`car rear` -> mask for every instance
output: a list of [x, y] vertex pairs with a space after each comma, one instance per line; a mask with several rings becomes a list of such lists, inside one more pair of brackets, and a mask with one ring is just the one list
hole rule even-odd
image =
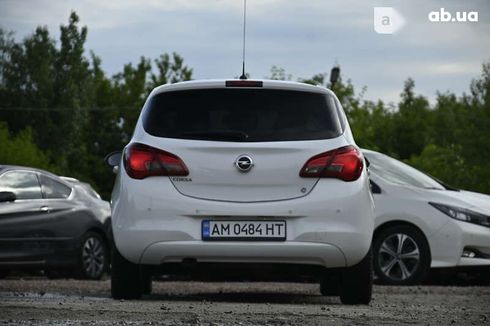
[[125, 149], [114, 189], [112, 206], [114, 238], [121, 257], [138, 266], [161, 266], [190, 262], [197, 264], [274, 264], [314, 266], [325, 269], [337, 269], [355, 266], [368, 256], [373, 228], [373, 204], [363, 157], [354, 142], [344, 113], [335, 95], [327, 89], [298, 83], [271, 81], [218, 80], [180, 83], [156, 88], [150, 95], [143, 109], [132, 139]]

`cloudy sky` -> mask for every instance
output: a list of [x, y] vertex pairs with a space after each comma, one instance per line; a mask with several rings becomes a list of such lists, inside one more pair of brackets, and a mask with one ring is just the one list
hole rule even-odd
[[[274, 65], [282, 68], [295, 79], [308, 78], [315, 74], [328, 71], [336, 63], [341, 66], [343, 76], [351, 79], [357, 89], [367, 85], [366, 98], [397, 102], [404, 80], [409, 77], [416, 79], [416, 91], [434, 100], [437, 91], [467, 92], [470, 81], [481, 73], [481, 63], [490, 60], [490, 1], [484, 0], [457, 1], [453, 0], [372, 1], [367, 0], [247, 0], [247, 70], [255, 79], [270, 76], [270, 68]], [[19, 40], [32, 33], [37, 25], [47, 25], [55, 38], [59, 37], [59, 26], [66, 23], [72, 9], [80, 15], [82, 25], [88, 26], [89, 32], [86, 50], [92, 50], [102, 58], [105, 71], [111, 75], [120, 71], [125, 63], [138, 61], [140, 56], [155, 58], [165, 52], [178, 52], [193, 69], [195, 79], [239, 76], [241, 67], [243, 0], [17, 0], [0, 0], [0, 27], [13, 31]], [[405, 24], [395, 35], [378, 35], [373, 28], [373, 7], [392, 7], [404, 17]], [[440, 11], [441, 7], [455, 16], [457, 12], [478, 12], [478, 22], [460, 22], [438, 23], [430, 22], [427, 15], [432, 11]]]

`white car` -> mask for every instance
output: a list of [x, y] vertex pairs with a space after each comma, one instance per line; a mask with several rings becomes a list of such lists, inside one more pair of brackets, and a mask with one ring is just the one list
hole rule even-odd
[[383, 283], [400, 285], [420, 283], [431, 268], [490, 266], [490, 196], [478, 193], [455, 189], [401, 162], [383, 154], [367, 150], [362, 151], [370, 163], [369, 170], [376, 207], [376, 227], [373, 240], [374, 271]]
[[294, 270], [297, 274], [319, 272], [324, 285], [322, 292], [327, 293], [326, 277], [338, 273], [340, 281], [329, 286], [340, 286], [339, 293], [343, 303], [368, 303], [371, 297], [372, 275], [370, 248], [374, 223], [374, 206], [364, 159], [353, 138], [344, 113], [337, 98], [329, 89], [299, 83], [263, 80], [210, 80], [185, 82], [157, 87], [152, 91], [143, 108], [132, 138], [121, 156], [114, 154], [106, 160], [112, 165], [121, 164], [112, 194], [112, 220], [115, 245], [112, 267], [112, 297], [117, 298], [137, 298], [151, 290], [151, 274], [206, 271], [210, 274], [228, 276], [227, 268], [244, 271], [249, 268], [261, 271], [275, 265], [277, 277]]

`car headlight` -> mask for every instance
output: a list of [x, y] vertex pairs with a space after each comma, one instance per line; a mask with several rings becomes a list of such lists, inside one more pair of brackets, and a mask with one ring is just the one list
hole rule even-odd
[[490, 227], [490, 216], [485, 215], [463, 208], [442, 204], [431, 202], [429, 204], [447, 215], [452, 218], [458, 220], [476, 224], [488, 227]]

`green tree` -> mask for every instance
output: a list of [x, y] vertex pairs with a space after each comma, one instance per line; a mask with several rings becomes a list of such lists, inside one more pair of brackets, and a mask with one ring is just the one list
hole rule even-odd
[[461, 145], [463, 146], [464, 154], [474, 164], [484, 165], [490, 163], [490, 72], [490, 61], [482, 66], [482, 73], [480, 77], [472, 81], [470, 89], [471, 93], [462, 97], [461, 102], [465, 109], [465, 114], [466, 120], [464, 125], [460, 126], [463, 130], [461, 139]]
[[270, 70], [270, 76], [265, 78], [275, 80], [292, 80], [292, 76], [291, 74], [287, 74], [284, 68], [283, 68], [273, 65]]
[[152, 67], [151, 60], [142, 56], [139, 62], [135, 67], [130, 63], [125, 65], [122, 73], [117, 74], [113, 77], [115, 94], [114, 102], [121, 108], [121, 119], [125, 142], [129, 141], [144, 102], [153, 88], [164, 84], [190, 80], [192, 77], [192, 69], [184, 64], [184, 59], [175, 52], [170, 55], [165, 53], [155, 60], [156, 72], [153, 72]]
[[49, 36], [47, 29], [43, 27], [38, 27], [32, 36], [27, 38], [21, 43], [15, 43], [10, 35], [3, 34], [1, 63], [0, 64], [2, 73], [0, 99], [3, 108], [17, 108], [21, 107], [27, 109], [19, 114], [16, 110], [4, 110], [0, 112], [0, 120], [8, 121], [10, 130], [15, 133], [23, 129], [27, 126], [32, 126], [36, 138], [40, 136], [41, 142], [47, 139], [41, 136], [47, 133], [45, 128], [49, 127], [50, 121], [45, 109], [52, 106], [54, 98], [54, 62], [56, 54], [55, 43]]
[[402, 159], [408, 159], [413, 155], [421, 153], [427, 143], [429, 127], [428, 123], [430, 112], [430, 106], [428, 100], [422, 96], [416, 96], [414, 92], [415, 82], [409, 78], [405, 83], [403, 91], [401, 94], [401, 100], [398, 105], [398, 110], [393, 116], [393, 151], [396, 151], [397, 156]]
[[124, 145], [123, 140], [123, 132], [119, 123], [120, 117], [119, 109], [114, 102], [115, 93], [112, 82], [105, 74], [101, 67], [101, 59], [91, 52], [91, 65], [92, 87], [90, 96], [93, 100], [89, 110], [85, 113], [87, 114], [83, 137], [86, 148], [85, 158], [89, 171], [82, 177], [85, 181], [92, 180], [96, 182], [95, 186], [104, 198], [108, 198], [114, 181], [114, 176], [103, 160], [104, 157], [110, 152], [121, 149]]
[[300, 79], [301, 82], [313, 85], [317, 85], [321, 86], [325, 85], [325, 79], [327, 75], [326, 73], [321, 73], [317, 74], [308, 79]]
[[[131, 63], [125, 64], [121, 72], [109, 78], [101, 68], [101, 59], [94, 54], [85, 55], [85, 44], [88, 33], [87, 26], [81, 27], [79, 18], [73, 11], [66, 25], [61, 26], [59, 46], [50, 36], [47, 27], [38, 27], [33, 34], [18, 42], [14, 41], [13, 34], [0, 29], [0, 122], [7, 122], [0, 126], [0, 162], [29, 165], [46, 168], [90, 182], [94, 181], [96, 186], [106, 198], [111, 189], [113, 176], [102, 160], [108, 152], [122, 148], [130, 138], [141, 109], [150, 91], [158, 85], [192, 79], [192, 70], [177, 53], [163, 54], [154, 61], [142, 56], [135, 66]], [[357, 142], [360, 146], [380, 151], [401, 159], [446, 181], [460, 187], [490, 193], [490, 67], [490, 63], [485, 63], [480, 77], [472, 82], [469, 94], [458, 96], [449, 92], [438, 94], [436, 104], [431, 106], [425, 97], [415, 94], [415, 82], [409, 78], [405, 83], [399, 105], [388, 105], [381, 101], [367, 101], [362, 97], [366, 89], [356, 90], [350, 80], [341, 76], [334, 89], [345, 110]], [[328, 87], [328, 74], [320, 73], [299, 81]], [[269, 79], [293, 80], [293, 76], [283, 69], [273, 65]], [[14, 148], [27, 148], [16, 153]]]
[[43, 169], [57, 173], [57, 168], [50, 164], [49, 156], [38, 148], [34, 141], [33, 141], [31, 129], [27, 128], [21, 131], [14, 136], [11, 135], [6, 124], [4, 122], [0, 122], [0, 142], [1, 146], [0, 155], [0, 161], [3, 164], [29, 166]]
[[7, 122], [13, 134], [19, 132], [28, 126], [32, 128], [34, 138], [41, 149], [50, 152], [62, 170], [85, 172], [84, 160], [80, 160], [79, 156], [83, 155], [84, 147], [82, 136], [85, 116], [81, 109], [91, 101], [87, 97], [90, 87], [90, 74], [87, 61], [83, 56], [83, 46], [86, 39], [87, 31], [86, 27], [79, 29], [77, 25], [79, 21], [78, 16], [72, 11], [68, 25], [61, 26], [60, 49], [56, 49], [55, 42], [50, 36], [46, 27], [38, 27], [32, 36], [27, 37], [20, 43], [15, 43], [4, 36], [2, 51], [2, 83], [0, 97], [4, 107], [11, 110], [2, 110], [0, 119]]
[[173, 52], [171, 56], [166, 53], [162, 54], [159, 58], [154, 60], [157, 72], [151, 74], [150, 91], [155, 87], [169, 83], [174, 83], [182, 81], [187, 81], [192, 79], [192, 69], [185, 65], [184, 64], [184, 59], [177, 53]]
[[79, 27], [79, 18], [76, 13], [72, 11], [67, 25], [60, 27], [60, 48], [55, 62], [56, 76], [56, 86], [55, 90], [56, 98], [54, 106], [60, 110], [52, 112], [52, 120], [57, 126], [51, 131], [55, 133], [58, 144], [51, 142], [51, 146], [56, 146], [53, 150], [53, 154], [63, 159], [61, 163], [63, 170], [70, 171], [74, 177], [82, 178], [90, 174], [90, 167], [85, 159], [79, 159], [87, 156], [87, 147], [84, 139], [87, 117], [86, 109], [92, 105], [92, 99], [93, 79], [91, 74], [89, 61], [84, 55], [84, 48], [88, 31], [87, 26]]
[[0, 121], [7, 122], [13, 137], [30, 131], [32, 139], [43, 152], [57, 166], [59, 173], [76, 177], [88, 182], [95, 181], [97, 187], [106, 197], [112, 186], [113, 175], [103, 161], [104, 156], [113, 150], [120, 149], [128, 142], [142, 106], [151, 89], [157, 85], [192, 79], [192, 69], [184, 64], [184, 59], [176, 53], [162, 55], [154, 61], [156, 70], [152, 71], [152, 60], [142, 57], [136, 67], [130, 63], [124, 66], [122, 72], [109, 79], [101, 68], [101, 59], [92, 52], [88, 58], [85, 53], [85, 45], [88, 33], [87, 26], [80, 27], [80, 19], [76, 13], [72, 12], [66, 25], [60, 27], [59, 47], [50, 36], [47, 27], [38, 27], [33, 34], [18, 42], [14, 41], [13, 34], [0, 30]]
[[414, 155], [408, 160], [405, 162], [441, 180], [450, 185], [458, 187], [464, 187], [467, 183], [469, 178], [471, 177], [470, 172], [464, 159], [461, 154], [461, 149], [459, 146], [443, 147], [439, 147], [434, 144], [428, 144], [420, 154]]
[[123, 142], [127, 143], [132, 134], [141, 109], [148, 94], [148, 81], [151, 70], [151, 61], [145, 57], [141, 57], [139, 62], [135, 67], [130, 63], [124, 65], [123, 72], [116, 74], [113, 78], [114, 86], [114, 102], [116, 106], [120, 108], [121, 125], [123, 132]]

